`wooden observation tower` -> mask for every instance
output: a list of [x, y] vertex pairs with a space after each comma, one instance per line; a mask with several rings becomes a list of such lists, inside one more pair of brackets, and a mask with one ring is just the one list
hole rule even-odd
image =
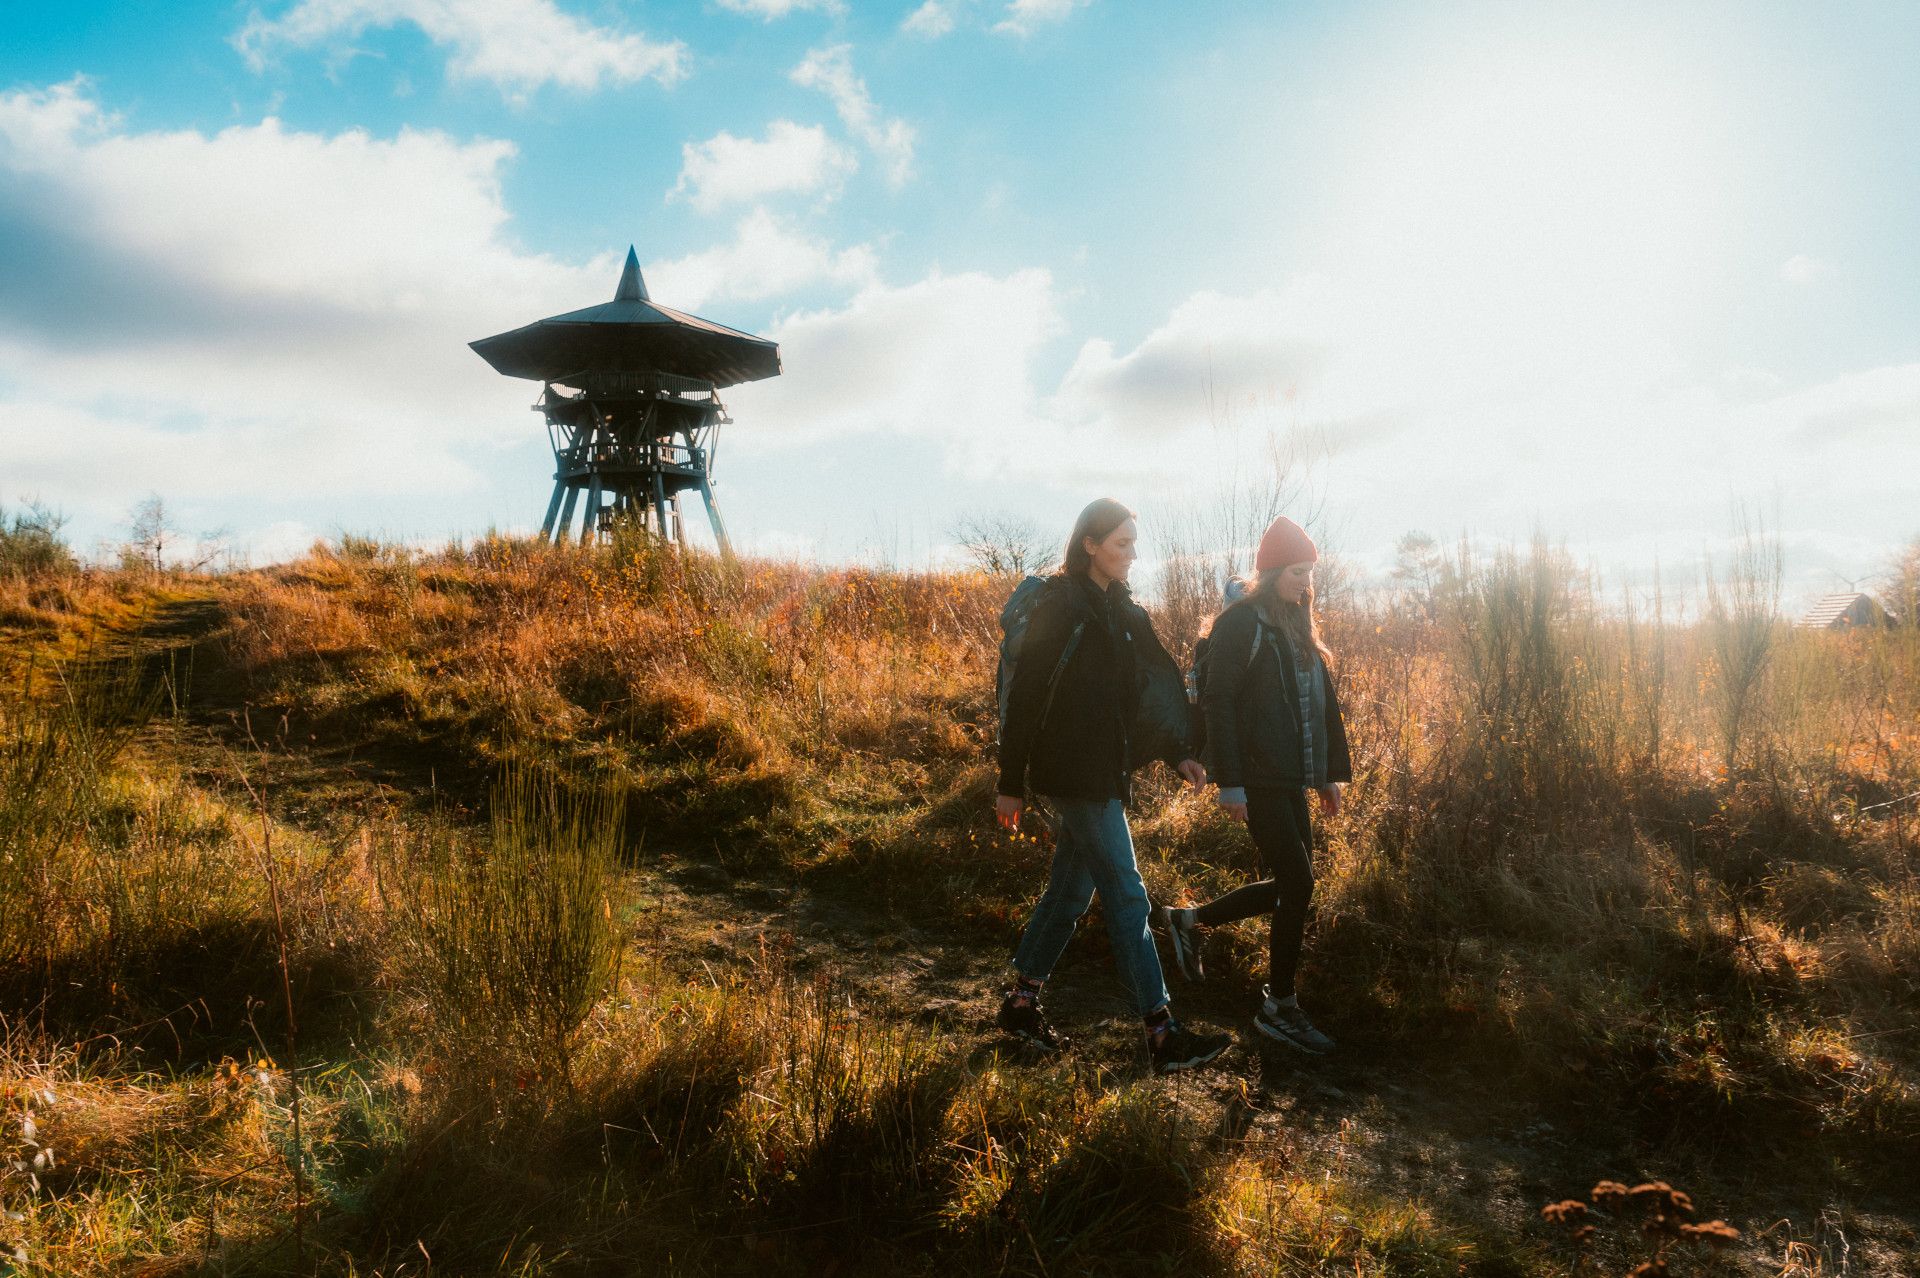
[[577, 509], [581, 542], [592, 542], [621, 518], [686, 544], [687, 537], [681, 501], [688, 489], [699, 492], [722, 554], [731, 550], [712, 490], [712, 468], [718, 427], [730, 420], [716, 392], [724, 387], [780, 374], [777, 344], [652, 302], [631, 246], [613, 302], [555, 316], [470, 344], [498, 373], [544, 382], [544, 390], [534, 409], [544, 415], [555, 456], [554, 489], [541, 530], [557, 544], [571, 536]]

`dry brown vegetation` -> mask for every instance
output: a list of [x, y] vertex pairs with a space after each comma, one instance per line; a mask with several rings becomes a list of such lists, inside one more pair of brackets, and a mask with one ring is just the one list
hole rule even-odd
[[[16, 676], [0, 710], [0, 899], [11, 956], [4, 1007], [4, 1243], [24, 1273], [937, 1272], [1558, 1273], [1539, 1224], [1369, 1180], [1349, 1145], [1286, 1134], [1270, 1068], [1173, 1088], [1143, 1077], [1116, 1033], [1064, 1063], [1008, 1058], [976, 1014], [931, 1018], [855, 996], [830, 966], [794, 964], [777, 943], [728, 954], [659, 912], [659, 865], [702, 861], [749, 885], [805, 884], [853, 919], [908, 920], [992, 968], [1041, 883], [1045, 836], [1003, 836], [989, 821], [992, 662], [1007, 578], [722, 562], [627, 538], [593, 551], [493, 538], [427, 555], [353, 539], [280, 568], [213, 579], [55, 569], [0, 579], [0, 629]], [[1708, 614], [1685, 626], [1609, 599], [1548, 548], [1453, 562], [1425, 611], [1330, 613], [1359, 769], [1346, 812], [1326, 828], [1303, 990], [1365, 1082], [1442, 1089], [1548, 1118], [1592, 1156], [1719, 1184], [1715, 1208], [1750, 1230], [1746, 1260], [1765, 1259], [1782, 1201], [1832, 1209], [1867, 1256], [1914, 1248], [1907, 1153], [1920, 1138], [1920, 1055], [1912, 1020], [1920, 958], [1920, 628], [1833, 635], [1789, 631], [1775, 618], [1764, 553], [1724, 569]], [[1143, 786], [1135, 829], [1155, 899], [1210, 895], [1251, 868], [1244, 833], [1161, 775]], [[1208, 989], [1175, 995], [1204, 1016], [1237, 1017], [1260, 979], [1261, 941], [1252, 927], [1216, 938]], [[192, 641], [180, 660], [74, 655], [136, 631]], [[889, 964], [885, 950], [848, 943], [848, 968]], [[1556, 1200], [1594, 1175], [1571, 1153]], [[1098, 928], [1076, 944], [1100, 963]]]

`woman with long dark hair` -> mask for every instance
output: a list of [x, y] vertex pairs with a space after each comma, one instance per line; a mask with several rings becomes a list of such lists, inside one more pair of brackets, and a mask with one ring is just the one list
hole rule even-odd
[[1030, 789], [1051, 813], [1056, 842], [1048, 886], [1033, 911], [1013, 960], [1012, 979], [997, 1017], [1002, 1030], [1049, 1051], [1065, 1045], [1040, 1011], [1040, 992], [1096, 893], [1100, 896], [1115, 963], [1142, 1016], [1154, 1071], [1164, 1074], [1205, 1064], [1231, 1045], [1228, 1035], [1191, 1032], [1174, 1019], [1148, 920], [1151, 907], [1136, 862], [1125, 812], [1131, 770], [1149, 759], [1139, 752], [1157, 748], [1193, 787], [1204, 784], [1205, 773], [1188, 749], [1184, 721], [1151, 745], [1137, 713], [1144, 704], [1167, 705], [1158, 693], [1169, 681], [1183, 718], [1185, 703], [1178, 670], [1156, 636], [1146, 612], [1131, 600], [1126, 581], [1136, 555], [1137, 526], [1132, 510], [1103, 497], [1081, 511], [1065, 549], [1063, 569], [1047, 582], [1026, 618], [1007, 695], [999, 757], [997, 820], [1010, 830], [1018, 827]]
[[1208, 757], [1224, 810], [1247, 825], [1269, 876], [1195, 908], [1162, 908], [1157, 912], [1169, 936], [1176, 962], [1187, 980], [1203, 979], [1200, 930], [1260, 915], [1270, 915], [1269, 980], [1253, 1025], [1262, 1035], [1309, 1053], [1326, 1053], [1335, 1042], [1314, 1026], [1299, 1005], [1294, 983], [1314, 884], [1309, 791], [1327, 816], [1337, 814], [1352, 767], [1328, 651], [1314, 616], [1313, 572], [1318, 549], [1298, 523], [1281, 516], [1266, 531], [1256, 555], [1257, 578], [1250, 592], [1219, 615], [1207, 640], [1202, 700], [1208, 740]]

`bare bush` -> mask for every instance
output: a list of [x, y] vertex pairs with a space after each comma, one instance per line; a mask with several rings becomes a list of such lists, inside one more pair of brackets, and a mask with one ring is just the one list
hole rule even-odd
[[67, 521], [64, 516], [37, 502], [29, 501], [24, 511], [15, 511], [10, 517], [0, 507], [0, 576], [36, 578], [72, 571], [76, 566], [75, 558], [61, 536]]

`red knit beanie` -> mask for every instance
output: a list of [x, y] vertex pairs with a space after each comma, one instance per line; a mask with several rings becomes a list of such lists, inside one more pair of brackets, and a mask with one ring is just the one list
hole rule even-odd
[[1301, 526], [1284, 515], [1275, 519], [1263, 535], [1255, 559], [1255, 570], [1264, 571], [1302, 562], [1316, 562], [1318, 558], [1317, 547]]

